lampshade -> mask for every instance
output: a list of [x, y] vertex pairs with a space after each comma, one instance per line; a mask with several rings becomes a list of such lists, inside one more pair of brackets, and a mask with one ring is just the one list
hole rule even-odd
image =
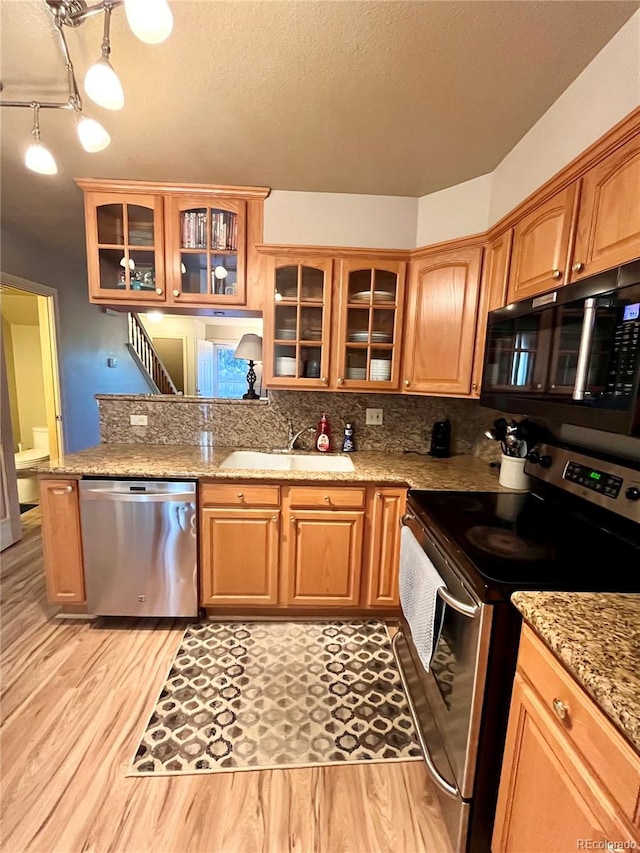
[[84, 116], [79, 116], [77, 122], [77, 131], [82, 147], [89, 153], [95, 153], [103, 150], [110, 144], [110, 137], [106, 130], [95, 120]]
[[173, 25], [173, 16], [166, 0], [125, 0], [125, 12], [132, 31], [141, 41], [151, 44], [156, 44], [165, 40], [171, 32]]
[[28, 168], [33, 171], [41, 174], [50, 175], [57, 173], [57, 166], [52, 153], [36, 139], [29, 147], [26, 152], [25, 159], [25, 163]]
[[234, 358], [256, 361], [262, 361], [262, 337], [252, 333], [243, 335], [233, 355]]
[[121, 110], [124, 105], [124, 95], [121, 83], [107, 57], [103, 56], [89, 68], [85, 77], [85, 89], [88, 96], [98, 105], [111, 110]]

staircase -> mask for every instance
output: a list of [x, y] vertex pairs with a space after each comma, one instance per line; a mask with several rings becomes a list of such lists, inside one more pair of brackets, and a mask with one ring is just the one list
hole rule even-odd
[[138, 365], [153, 392], [161, 394], [175, 394], [179, 393], [157, 352], [137, 313], [128, 313], [128, 341], [127, 346], [134, 360]]

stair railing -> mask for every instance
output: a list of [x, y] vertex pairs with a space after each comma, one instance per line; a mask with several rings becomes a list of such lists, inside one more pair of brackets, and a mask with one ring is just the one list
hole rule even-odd
[[128, 313], [128, 347], [134, 359], [142, 371], [148, 383], [156, 393], [165, 394], [175, 394], [179, 393], [151, 340], [137, 313]]

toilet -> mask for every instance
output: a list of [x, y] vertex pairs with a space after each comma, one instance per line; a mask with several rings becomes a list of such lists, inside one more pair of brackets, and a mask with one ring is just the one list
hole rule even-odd
[[34, 427], [32, 431], [33, 439], [33, 448], [15, 453], [15, 461], [17, 480], [19, 504], [34, 504], [39, 502], [39, 493], [37, 476], [29, 474], [30, 469], [36, 464], [46, 461], [49, 457], [49, 436], [47, 427]]

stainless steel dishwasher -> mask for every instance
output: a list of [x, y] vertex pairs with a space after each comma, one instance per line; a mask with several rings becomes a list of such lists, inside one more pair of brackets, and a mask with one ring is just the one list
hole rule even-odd
[[80, 510], [88, 613], [95, 615], [136, 616], [198, 616], [196, 510], [196, 486], [194, 482], [179, 482], [148, 480], [87, 480], [80, 480]]

